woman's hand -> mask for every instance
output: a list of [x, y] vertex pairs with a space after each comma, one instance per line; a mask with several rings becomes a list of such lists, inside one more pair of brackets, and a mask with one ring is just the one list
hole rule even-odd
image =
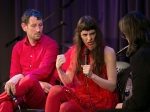
[[121, 109], [123, 104], [124, 103], [118, 103], [115, 108], [117, 109]]
[[89, 65], [81, 65], [81, 66], [83, 69], [83, 74], [86, 74], [84, 75], [90, 78], [93, 74], [91, 68], [91, 66]]
[[66, 62], [66, 59], [64, 55], [63, 54], [61, 55], [57, 55], [56, 64], [56, 68], [60, 68], [62, 65], [62, 64]]
[[45, 93], [48, 93], [50, 89], [52, 86], [52, 85], [46, 82], [39, 81], [40, 84]]

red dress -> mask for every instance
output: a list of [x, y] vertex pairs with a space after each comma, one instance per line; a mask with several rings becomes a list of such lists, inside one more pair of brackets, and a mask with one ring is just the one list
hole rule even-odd
[[[64, 90], [66, 95], [69, 100], [73, 101], [78, 105], [79, 105], [84, 112], [92, 112], [97, 110], [106, 109], [114, 108], [118, 102], [118, 94], [116, 91], [112, 92], [109, 91], [102, 88], [92, 80], [92, 79], [85, 77], [85, 76], [81, 71], [78, 76], [78, 80], [76, 77], [76, 75], [74, 75], [74, 78], [72, 83], [70, 87], [64, 87]], [[74, 46], [72, 46], [65, 55], [67, 64], [66, 62], [62, 67], [64, 70], [68, 69], [73, 72], [75, 73], [76, 63], [76, 58], [75, 60], [76, 54], [76, 47]], [[101, 77], [105, 79], [107, 79], [106, 65], [102, 67], [102, 71], [103, 75]], [[88, 58], [90, 61], [91, 57], [90, 54]], [[85, 57], [83, 56], [82, 56], [83, 58]], [[86, 79], [86, 78], [87, 78], [87, 82]]]

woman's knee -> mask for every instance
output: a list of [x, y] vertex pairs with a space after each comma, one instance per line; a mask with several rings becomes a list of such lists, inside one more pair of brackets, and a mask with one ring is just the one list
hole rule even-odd
[[59, 94], [63, 92], [63, 87], [59, 85], [54, 85], [56, 86], [53, 86], [50, 88], [49, 95], [55, 94], [55, 95]]
[[67, 110], [69, 109], [68, 104], [68, 102], [65, 102], [61, 104], [60, 107], [60, 112], [69, 112]]
[[72, 101], [68, 101], [63, 103], [60, 105], [60, 112], [81, 112], [80, 108], [73, 102]]

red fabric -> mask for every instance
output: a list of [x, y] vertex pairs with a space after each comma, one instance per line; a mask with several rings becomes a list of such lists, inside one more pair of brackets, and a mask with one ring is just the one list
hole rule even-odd
[[[30, 108], [39, 109], [43, 109], [45, 108], [46, 96], [47, 96], [41, 87], [38, 80], [37, 79], [37, 78], [32, 75], [28, 75], [26, 76], [20, 80], [18, 84], [16, 86], [16, 93], [15, 95], [18, 100], [19, 98], [20, 106], [21, 104], [21, 108]], [[12, 99], [9, 95], [8, 96], [6, 92], [3, 92], [0, 96], [0, 112], [11, 112], [11, 111], [16, 109], [17, 107], [16, 103], [12, 100]], [[7, 106], [7, 110], [6, 108]]]
[[58, 86], [54, 86], [51, 88], [47, 98], [45, 112], [82, 112], [80, 107], [73, 102], [68, 100], [64, 92], [64, 90], [62, 86], [56, 85]]
[[[75, 76], [71, 86], [71, 88], [67, 87], [64, 88], [65, 93], [68, 99], [72, 101], [76, 102], [76, 104], [80, 105], [84, 112], [92, 112], [92, 107], [94, 108], [94, 112], [96, 110], [104, 109], [107, 109], [114, 108], [118, 102], [118, 94], [115, 90], [115, 92], [111, 92], [102, 88], [95, 83], [94, 81], [89, 78], [88, 79], [88, 86], [87, 88], [86, 78], [84, 74], [83, 73], [79, 73], [79, 75], [78, 80]], [[69, 49], [69, 51], [64, 55], [67, 57], [68, 61], [64, 64], [62, 68], [65, 70], [70, 70], [70, 71], [75, 73], [76, 63], [76, 46], [74, 46]], [[103, 76], [102, 74], [102, 78], [107, 79], [107, 77], [106, 66], [103, 66], [102, 70]], [[91, 100], [92, 104], [92, 106], [91, 108], [89, 95], [88, 90], [90, 93]], [[88, 60], [91, 61], [91, 57], [89, 54]], [[84, 55], [83, 58], [84, 60]]]
[[4, 101], [6, 102], [2, 102], [0, 105], [0, 112], [14, 112], [13, 109], [13, 105], [11, 101]]
[[14, 47], [12, 52], [11, 65], [10, 74], [10, 78], [17, 74], [23, 73], [23, 75], [29, 75], [27, 74], [34, 75], [38, 80], [42, 81], [49, 82], [54, 72], [55, 68], [55, 64], [56, 58], [58, 54], [58, 46], [56, 42], [57, 41], [55, 41], [49, 37], [43, 34], [41, 38], [37, 43], [35, 46], [31, 46], [28, 41], [27, 37], [26, 37], [22, 40], [17, 43]]

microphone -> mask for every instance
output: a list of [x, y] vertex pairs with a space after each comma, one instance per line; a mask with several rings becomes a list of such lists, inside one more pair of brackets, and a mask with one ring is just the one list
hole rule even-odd
[[10, 91], [10, 95], [11, 97], [14, 101], [18, 99], [13, 95], [13, 94], [11, 90]]
[[[11, 90], [10, 91], [10, 95], [12, 99], [17, 105], [20, 112], [21, 112], [21, 109], [16, 97], [14, 96]], [[2, 86], [5, 86], [6, 82], [2, 84], [4, 85]]]
[[20, 111], [21, 112], [21, 109], [16, 97], [14, 96], [11, 90], [10, 91], [10, 95], [14, 102], [17, 104], [18, 108]]
[[67, 25], [65, 22], [61, 21], [60, 24], [61, 25]]
[[118, 55], [128, 48], [130, 46], [128, 45], [126, 46], [117, 52], [116, 55]]
[[8, 47], [9, 45], [15, 41], [17, 41], [21, 40], [21, 36], [19, 36], [17, 37], [11, 41], [5, 44], [4, 48]]
[[90, 52], [90, 50], [88, 48], [84, 50], [85, 58], [85, 65], [89, 64], [88, 63], [88, 56]]
[[54, 15], [58, 12], [65, 8], [66, 8], [75, 0], [70, 0], [70, 2], [66, 4], [66, 5], [62, 7], [58, 10], [53, 13], [49, 16], [44, 19], [43, 22], [48, 19]]
[[46, 33], [44, 34], [48, 34], [47, 35], [58, 28], [63, 25], [67, 25], [65, 22], [61, 21], [60, 24], [53, 29]]

